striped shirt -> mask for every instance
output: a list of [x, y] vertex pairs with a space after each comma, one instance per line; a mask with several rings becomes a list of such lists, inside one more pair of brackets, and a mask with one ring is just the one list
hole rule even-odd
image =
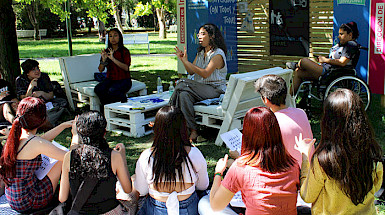
[[201, 76], [197, 74], [194, 74], [193, 79], [194, 80], [198, 82], [210, 85], [218, 89], [221, 89], [224, 93], [226, 90], [226, 83], [227, 67], [226, 58], [225, 54], [223, 50], [219, 48], [214, 49], [216, 50], [211, 50], [206, 54], [206, 58], [204, 55], [204, 50], [201, 50], [203, 51], [197, 53], [197, 57], [196, 60], [195, 65], [201, 68], [206, 68], [213, 57], [217, 55], [221, 55], [223, 59], [224, 63], [224, 67], [220, 69], [215, 69], [213, 73], [208, 77], [206, 79]]

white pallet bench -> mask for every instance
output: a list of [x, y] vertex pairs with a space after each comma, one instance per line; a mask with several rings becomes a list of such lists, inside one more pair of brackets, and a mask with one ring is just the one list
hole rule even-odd
[[[246, 113], [250, 108], [258, 106], [264, 106], [259, 94], [255, 92], [254, 83], [256, 80], [264, 75], [271, 74], [275, 74], [284, 78], [287, 84], [289, 90], [292, 77], [292, 70], [277, 67], [273, 68], [239, 74], [232, 74], [229, 79], [226, 91], [221, 104], [217, 105], [211, 105], [207, 106], [203, 105], [194, 105], [194, 108], [198, 124], [219, 129], [215, 144], [220, 146], [223, 142], [219, 135], [235, 128], [242, 129], [242, 125], [243, 119]], [[287, 106], [295, 106], [291, 96], [288, 93], [286, 100]]]
[[[100, 54], [93, 54], [89, 55], [83, 55], [67, 57], [63, 57], [59, 58], [59, 62], [63, 79], [64, 84], [68, 102], [73, 111], [77, 102], [89, 104], [91, 110], [100, 110], [100, 101], [97, 95], [95, 94], [94, 89], [99, 82], [94, 80], [94, 73], [98, 72], [98, 68], [100, 60]], [[147, 91], [145, 83], [132, 79], [132, 86], [127, 94], [134, 92], [139, 91], [139, 95], [146, 95]]]
[[[117, 132], [127, 136], [137, 137], [141, 137], [152, 133], [152, 129], [149, 127], [149, 123], [155, 120], [155, 116], [158, 110], [162, 107], [168, 104], [170, 95], [169, 96], [169, 92], [164, 92], [161, 94], [155, 94], [144, 96], [129, 98], [127, 102], [125, 103], [118, 102], [110, 104], [104, 106], [104, 112], [107, 122], [107, 130]], [[140, 100], [145, 101], [143, 100], [153, 99], [155, 98], [160, 98], [164, 100], [164, 101], [156, 103], [149, 102], [145, 103], [141, 103]], [[130, 110], [130, 108], [137, 108], [139, 107], [145, 108], [142, 110]]]

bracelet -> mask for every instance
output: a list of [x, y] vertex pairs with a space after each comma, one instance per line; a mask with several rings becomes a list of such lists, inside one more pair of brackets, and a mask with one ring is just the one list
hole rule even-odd
[[218, 172], [217, 171], [214, 175], [214, 180], [215, 178], [215, 176], [219, 175], [221, 178], [222, 180], [222, 173]]

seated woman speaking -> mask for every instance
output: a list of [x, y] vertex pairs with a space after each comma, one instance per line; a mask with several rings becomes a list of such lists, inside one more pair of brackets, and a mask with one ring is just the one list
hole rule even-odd
[[195, 121], [195, 114], [193, 106], [195, 102], [201, 101], [206, 99], [218, 97], [226, 91], [226, 83], [227, 67], [225, 54], [227, 50], [223, 37], [218, 27], [213, 24], [206, 24], [200, 27], [198, 36], [200, 45], [198, 49], [198, 52], [193, 63], [188, 62], [186, 47], [183, 52], [176, 47], [176, 55], [183, 64], [187, 72], [191, 75], [193, 75], [193, 80], [187, 79], [182, 79], [177, 85], [173, 94], [170, 99], [170, 105], [180, 108], [187, 122], [187, 126], [190, 130], [190, 140], [195, 142], [198, 136], [197, 129], [197, 125]]

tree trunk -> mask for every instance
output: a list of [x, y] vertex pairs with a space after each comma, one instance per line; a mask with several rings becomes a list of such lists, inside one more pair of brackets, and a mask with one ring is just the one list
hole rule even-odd
[[100, 20], [98, 18], [98, 26], [99, 42], [100, 42], [104, 43], [106, 38], [105, 39], [106, 35], [106, 31], [104, 23]]
[[159, 38], [162, 39], [166, 39], [167, 35], [166, 34], [165, 15], [164, 11], [163, 6], [160, 8], [156, 8], [156, 12], [158, 20], [159, 26]]
[[16, 18], [12, 6], [12, 0], [1, 0], [0, 3], [0, 71], [2, 78], [8, 81], [15, 87], [15, 78], [21, 74], [19, 60], [18, 43], [17, 45], [16, 25], [15, 27]]
[[39, 25], [37, 17], [38, 11], [38, 2], [34, 1], [30, 2], [32, 3], [26, 5], [27, 11], [28, 16], [30, 21], [34, 28], [34, 40], [40, 40], [39, 31]]
[[123, 29], [120, 15], [120, 11], [118, 7], [115, 3], [115, 0], [111, 0], [112, 6], [113, 4], [114, 12], [114, 17], [116, 24], [117, 28], [121, 31], [122, 34], [124, 34], [124, 30]]

